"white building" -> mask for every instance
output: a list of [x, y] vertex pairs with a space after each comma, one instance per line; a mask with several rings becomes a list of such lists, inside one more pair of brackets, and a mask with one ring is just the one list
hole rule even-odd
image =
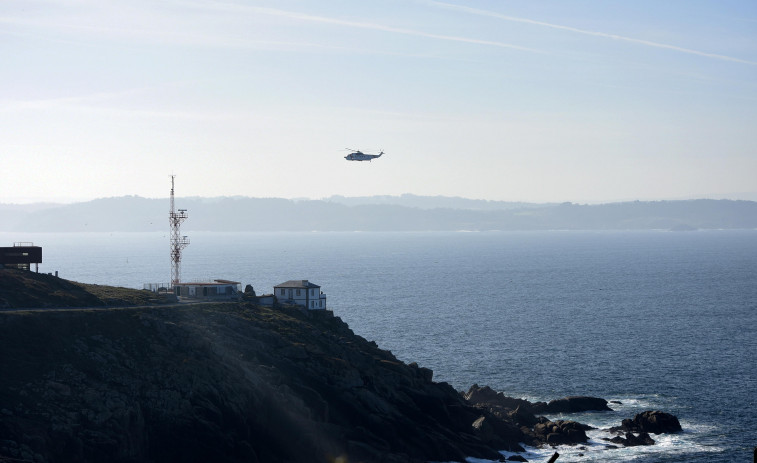
[[327, 309], [326, 300], [326, 295], [320, 290], [320, 286], [312, 283], [307, 280], [291, 280], [274, 286], [274, 294], [280, 303], [293, 304], [301, 306], [311, 310]]

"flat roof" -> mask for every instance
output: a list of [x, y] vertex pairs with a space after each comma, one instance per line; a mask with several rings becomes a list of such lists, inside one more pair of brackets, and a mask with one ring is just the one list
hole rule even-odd
[[241, 284], [241, 282], [232, 281], [228, 280], [215, 280], [212, 282], [180, 282], [173, 286], [185, 285], [200, 286], [210, 286], [227, 285], [231, 284], [235, 285], [237, 284]]
[[274, 286], [274, 288], [320, 288], [320, 286], [310, 282], [307, 280], [290, 280], [285, 282], [278, 285]]

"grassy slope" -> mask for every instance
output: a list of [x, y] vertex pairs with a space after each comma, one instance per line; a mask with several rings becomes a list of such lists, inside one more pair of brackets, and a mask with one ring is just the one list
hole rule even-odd
[[90, 307], [144, 305], [155, 305], [163, 302], [152, 292], [127, 288], [87, 284], [70, 281], [50, 275], [9, 269], [0, 269], [0, 309], [9, 308], [41, 308], [64, 307]]

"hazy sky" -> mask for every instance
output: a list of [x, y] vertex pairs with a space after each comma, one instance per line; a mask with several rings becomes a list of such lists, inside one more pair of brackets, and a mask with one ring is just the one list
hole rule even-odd
[[[592, 0], [570, 1], [508, 0], [308, 0], [1, 0], [0, 5], [0, 202], [67, 201], [126, 195], [168, 197], [171, 173], [176, 175], [176, 196], [310, 197], [415, 194], [502, 200], [595, 202], [725, 196], [737, 199], [757, 191], [757, 3], [753, 0]], [[374, 162], [347, 162], [345, 148], [387, 152]]]

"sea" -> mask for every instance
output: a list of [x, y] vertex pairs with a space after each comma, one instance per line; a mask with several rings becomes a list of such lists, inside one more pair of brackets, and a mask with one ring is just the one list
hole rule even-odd
[[[322, 287], [329, 309], [348, 323], [354, 332], [390, 351], [401, 360], [432, 369], [435, 381], [445, 381], [463, 392], [473, 384], [487, 385], [510, 396], [541, 402], [576, 394], [607, 398], [614, 411], [548, 416], [552, 419], [571, 419], [594, 426], [588, 445], [526, 450], [528, 461], [546, 461], [556, 449], [561, 455], [559, 462], [751, 462], [757, 438], [757, 230], [465, 232], [358, 232], [236, 233], [187, 231], [191, 244], [182, 252], [182, 281], [231, 280], [252, 285], [258, 294], [271, 293], [275, 284], [294, 279], [306, 279]], [[168, 231], [143, 233], [0, 234], [0, 242], [33, 242], [44, 249], [39, 271], [82, 282], [140, 288], [146, 283], [166, 284], [171, 278]], [[678, 435], [652, 435], [657, 442], [653, 447], [609, 448], [606, 429], [645, 410], [660, 410], [678, 416], [684, 431]]]

